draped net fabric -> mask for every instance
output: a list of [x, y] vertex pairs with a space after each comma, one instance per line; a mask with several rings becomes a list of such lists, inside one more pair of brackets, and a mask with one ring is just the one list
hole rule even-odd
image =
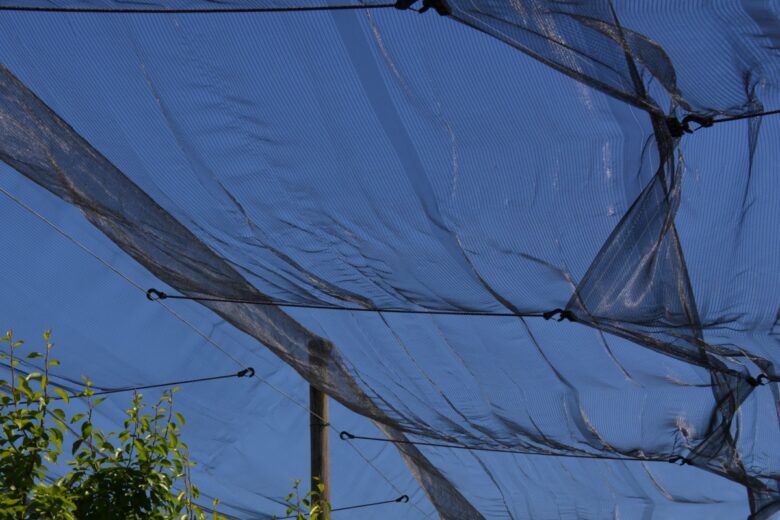
[[[678, 131], [685, 114], [710, 117], [748, 115], [780, 107], [776, 4], [750, 1], [703, 5], [674, 2], [446, 1], [447, 16], [377, 9], [301, 12], [153, 14], [156, 8], [302, 7], [328, 4], [248, 1], [142, 4], [119, 2], [15, 2], [16, 7], [66, 7], [65, 11], [0, 10], [0, 158], [18, 173], [81, 211], [85, 219], [174, 294], [335, 307], [321, 310], [217, 301], [201, 302], [220, 319], [261, 343], [309, 382], [378, 426], [396, 447], [439, 514], [445, 518], [609, 518], [736, 517], [771, 518], [778, 510], [780, 396], [775, 369], [779, 334], [776, 144], [780, 120], [767, 115], [720, 123], [689, 133]], [[409, 440], [534, 453], [522, 455], [415, 446]], [[408, 310], [420, 313], [352, 312], [350, 308]], [[123, 304], [131, 308], [150, 305], [141, 297]], [[243, 503], [236, 517], [254, 518]], [[184, 301], [169, 304], [183, 309], [197, 304]]]

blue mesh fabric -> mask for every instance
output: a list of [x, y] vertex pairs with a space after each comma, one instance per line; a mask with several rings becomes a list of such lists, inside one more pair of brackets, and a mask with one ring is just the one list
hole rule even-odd
[[[451, 2], [445, 4], [449, 17], [385, 9], [235, 13], [134, 13], [126, 2], [58, 2], [73, 9], [94, 6], [115, 12], [0, 10], [0, 146], [7, 196], [24, 191], [34, 209], [50, 204], [43, 190], [78, 208], [92, 227], [67, 214], [74, 238], [100, 241], [100, 253], [143, 273], [144, 283], [174, 294], [222, 300], [165, 302], [174, 311], [201, 316], [216, 328], [206, 334], [230, 337], [234, 356], [264, 356], [299, 391], [312, 382], [344, 405], [343, 416], [364, 434], [376, 429], [352, 413], [371, 419], [398, 448], [401, 458], [385, 453], [387, 468], [408, 488], [399, 468], [403, 459], [431, 504], [417, 496], [407, 517], [425, 516], [434, 507], [443, 518], [770, 518], [779, 506], [777, 374], [778, 263], [775, 147], [780, 119], [750, 117], [697, 129], [703, 120], [779, 108], [775, 5], [736, 1], [695, 8], [675, 2]], [[278, 498], [280, 490], [261, 461], [264, 446], [281, 443], [304, 416], [295, 407], [273, 414], [257, 409], [261, 384], [237, 382], [222, 390], [229, 405], [208, 400], [209, 390], [198, 388], [187, 405], [203, 417], [192, 435], [204, 454], [221, 444], [226, 454], [202, 465], [214, 496], [227, 492], [214, 475], [257, 474], [266, 479], [225, 501], [239, 519], [274, 512], [250, 503], [249, 493]], [[169, 354], [150, 341], [150, 355], [112, 350], [142, 378], [236, 368], [235, 361], [192, 340]], [[112, 276], [104, 287], [49, 292], [82, 298], [79, 309], [100, 306], [155, 321], [154, 330], [167, 329], [159, 308]], [[116, 378], [117, 366], [100, 358], [109, 347], [93, 342], [72, 375], [93, 368], [95, 381]], [[308, 7], [314, 3], [177, 2], [175, 8]], [[8, 265], [60, 279], [56, 265], [27, 266], [28, 249]], [[396, 490], [355, 488], [344, 502], [369, 502]], [[332, 351], [311, 348], [320, 338], [333, 343]], [[54, 310], [42, 319], [65, 320], [69, 313]], [[408, 443], [461, 445], [469, 451]], [[377, 510], [376, 517], [398, 517], [398, 510]], [[681, 132], [687, 114], [700, 122]], [[229, 426], [250, 415], [254, 426]], [[226, 300], [277, 302], [260, 306]], [[171, 8], [161, 1], [143, 9]], [[364, 463], [352, 454], [350, 468]]]

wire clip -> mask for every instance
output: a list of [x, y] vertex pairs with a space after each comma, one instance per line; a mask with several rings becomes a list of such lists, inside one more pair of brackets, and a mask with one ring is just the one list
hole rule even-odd
[[[451, 10], [444, 0], [422, 0], [422, 7], [417, 11], [421, 14], [432, 8], [441, 16], [447, 16], [451, 14]], [[419, 0], [396, 0], [395, 9], [404, 10], [410, 9], [412, 5], [416, 3]]]
[[756, 377], [748, 376], [747, 381], [750, 385], [754, 387], [766, 385], [770, 380], [769, 376], [765, 373], [761, 373]]
[[545, 320], [549, 320], [556, 315], [559, 315], [558, 322], [565, 320], [563, 319], [573, 322], [577, 322], [576, 316], [570, 311], [558, 308], [554, 309], [554, 310], [543, 313], [542, 316]]

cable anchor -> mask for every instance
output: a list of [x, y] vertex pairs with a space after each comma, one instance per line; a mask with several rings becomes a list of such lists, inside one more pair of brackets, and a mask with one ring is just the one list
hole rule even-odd
[[679, 138], [686, 134], [691, 134], [696, 130], [690, 127], [691, 123], [695, 123], [699, 125], [699, 128], [711, 127], [715, 122], [712, 117], [693, 114], [689, 114], [680, 121], [675, 117], [668, 117], [666, 120], [667, 127], [672, 137]]

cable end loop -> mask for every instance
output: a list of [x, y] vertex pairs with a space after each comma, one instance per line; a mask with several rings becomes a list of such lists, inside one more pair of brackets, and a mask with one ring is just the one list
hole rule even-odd
[[339, 435], [340, 439], [343, 440], [353, 440], [357, 437], [356, 436], [346, 431], [341, 431]]
[[699, 128], [707, 128], [712, 126], [716, 122], [712, 117], [693, 114], [689, 114], [680, 121], [675, 117], [668, 117], [666, 120], [667, 127], [670, 133], [673, 138], [679, 138], [686, 134], [692, 134], [696, 129], [691, 128], [691, 123], [695, 123], [699, 125]]
[[255, 376], [255, 371], [253, 367], [248, 367], [236, 373], [236, 377], [240, 378], [244, 377], [248, 377], [250, 378]]
[[168, 295], [167, 294], [154, 288], [151, 288], [146, 291], [146, 296], [149, 301], [154, 301], [167, 299]]
[[556, 320], [559, 322], [563, 321], [564, 319], [568, 321], [575, 322], [576, 318], [572, 312], [561, 308], [555, 308], [557, 309], [543, 313], [542, 316], [545, 320], [549, 320], [556, 315], [560, 317]]
[[400, 503], [405, 503], [409, 502], [409, 496], [405, 494], [403, 495], [402, 495], [395, 500], [395, 502]]

